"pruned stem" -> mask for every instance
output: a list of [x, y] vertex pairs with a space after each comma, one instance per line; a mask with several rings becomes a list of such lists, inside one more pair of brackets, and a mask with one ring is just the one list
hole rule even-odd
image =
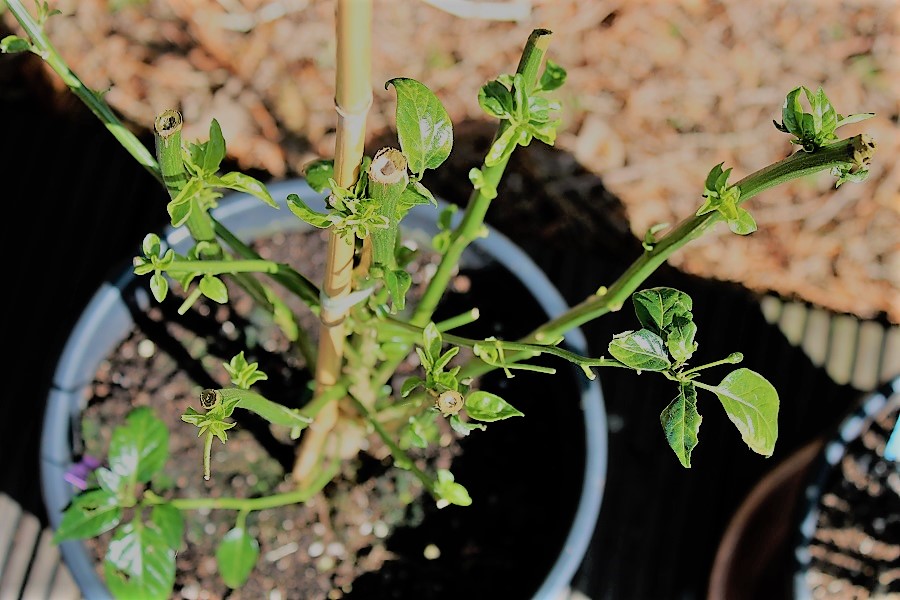
[[[349, 188], [356, 182], [364, 149], [366, 117], [372, 100], [371, 71], [371, 36], [372, 0], [338, 0], [336, 13], [337, 53], [337, 71], [335, 105], [338, 116], [335, 155], [335, 180], [339, 186]], [[335, 303], [329, 302], [322, 306], [320, 314], [319, 346], [315, 377], [317, 397], [340, 379], [346, 333], [344, 322], [349, 307], [334, 308]], [[331, 402], [323, 407], [301, 441], [293, 471], [293, 478], [302, 485], [314, 475], [328, 437], [337, 422], [340, 407], [337, 402]], [[341, 237], [331, 229], [329, 238], [325, 277], [321, 291], [331, 300], [340, 300], [350, 293], [353, 273], [354, 239]]]

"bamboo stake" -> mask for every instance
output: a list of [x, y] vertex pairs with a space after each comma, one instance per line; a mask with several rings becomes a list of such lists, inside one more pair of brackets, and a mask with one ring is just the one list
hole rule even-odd
[[[372, 101], [371, 70], [371, 36], [372, 0], [338, 0], [336, 10], [337, 66], [335, 106], [338, 117], [335, 154], [335, 181], [342, 187], [351, 187], [356, 181], [364, 150], [366, 117]], [[350, 307], [334, 305], [351, 292], [355, 239], [345, 239], [331, 231], [329, 238], [326, 273], [321, 292], [331, 301], [322, 304], [318, 356], [316, 367], [316, 396], [320, 395], [336, 383], [340, 379], [346, 330], [343, 322]], [[300, 444], [293, 472], [294, 479], [301, 485], [314, 476], [329, 437], [338, 420], [340, 405], [333, 401], [324, 406], [306, 432]]]

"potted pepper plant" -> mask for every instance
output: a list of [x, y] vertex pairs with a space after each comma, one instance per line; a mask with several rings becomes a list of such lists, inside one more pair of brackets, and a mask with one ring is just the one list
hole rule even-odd
[[[3, 52], [31, 51], [43, 58], [168, 192], [171, 230], [147, 234], [129, 271], [110, 294], [102, 290], [78, 327], [102, 338], [73, 338], [64, 355], [81, 365], [61, 365], [57, 376], [71, 376], [75, 396], [51, 401], [44, 438], [66, 440], [75, 414], [77, 470], [62, 455], [44, 475], [44, 490], [62, 489], [64, 503], [49, 510], [68, 563], [90, 562], [80, 540], [88, 540], [103, 580], [98, 589], [121, 598], [161, 598], [207, 587], [203, 572], [216, 577], [222, 596], [270, 594], [276, 570], [292, 570], [289, 596], [335, 598], [361, 593], [366, 597], [558, 597], [584, 554], [603, 491], [605, 425], [596, 371], [608, 367], [653, 372], [672, 381], [672, 394], [661, 406], [661, 432], [685, 469], [698, 442], [700, 393], [717, 399], [751, 451], [770, 457], [777, 439], [778, 393], [763, 375], [739, 366], [710, 381], [707, 369], [741, 363], [740, 351], [706, 364], [690, 364], [699, 340], [690, 296], [670, 287], [640, 288], [669, 256], [722, 221], [737, 235], [752, 234], [757, 225], [742, 203], [773, 186], [823, 170], [835, 174], [838, 183], [864, 180], [876, 144], [867, 134], [839, 139], [836, 128], [871, 115], [839, 115], [823, 92], [799, 86], [787, 93], [777, 127], [791, 136], [800, 150], [732, 183], [722, 163], [711, 168], [694, 214], [675, 226], [654, 226], [643, 239], [644, 252], [617, 280], [570, 308], [518, 250], [484, 223], [512, 152], [533, 142], [553, 145], [560, 122], [553, 91], [565, 83], [566, 69], [547, 58], [552, 32], [537, 28], [525, 42], [517, 70], [486, 82], [475, 100], [500, 125], [482, 163], [467, 173], [473, 192], [461, 211], [435, 198], [422, 182], [427, 170], [439, 168], [452, 151], [453, 127], [439, 99], [424, 83], [397, 76], [384, 84], [396, 93], [397, 147], [365, 150], [365, 118], [371, 102], [371, 2], [336, 1], [337, 74], [335, 83], [336, 143], [334, 156], [308, 164], [303, 182], [264, 183], [242, 172], [220, 172], [227, 145], [215, 120], [205, 141], [182, 141], [182, 114], [171, 108], [156, 117], [154, 154], [126, 130], [100, 94], [85, 86], [54, 49], [42, 28], [54, 11], [43, 1], [32, 16], [18, 0], [6, 0], [23, 33], [2, 39]], [[589, 356], [578, 327], [629, 305], [635, 327], [610, 339], [605, 356]], [[124, 395], [117, 418], [98, 417], [99, 399]], [[377, 520], [349, 518], [350, 508], [369, 513], [376, 497], [388, 503]], [[356, 529], [378, 542], [354, 546], [340, 533]], [[391, 541], [416, 537], [409, 556], [383, 540], [393, 530]], [[481, 535], [500, 541], [498, 554], [482, 552]], [[176, 430], [192, 432], [193, 446], [174, 441]], [[566, 512], [562, 526], [543, 524], [554, 511]], [[125, 374], [136, 361], [145, 363], [141, 376]], [[195, 460], [168, 460], [177, 448]], [[521, 562], [528, 554], [545, 557], [533, 566]], [[484, 485], [469, 487], [479, 468]], [[568, 472], [577, 473], [574, 486], [563, 481]], [[530, 317], [518, 312], [531, 302]]]

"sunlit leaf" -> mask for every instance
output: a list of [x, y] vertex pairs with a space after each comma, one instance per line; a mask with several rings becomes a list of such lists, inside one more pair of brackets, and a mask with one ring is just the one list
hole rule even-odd
[[698, 433], [702, 418], [697, 411], [695, 386], [688, 381], [679, 385], [679, 395], [660, 413], [660, 421], [668, 443], [683, 466], [687, 468], [691, 468], [691, 453], [698, 443]]
[[319, 213], [313, 210], [296, 194], [292, 193], [287, 196], [287, 204], [290, 211], [302, 220], [315, 227], [320, 228], [326, 228], [331, 225], [331, 221], [326, 214]]
[[470, 393], [466, 398], [465, 403], [465, 408], [468, 415], [474, 419], [485, 422], [493, 422], [517, 416], [524, 416], [524, 414], [515, 408], [499, 396], [482, 390], [478, 390]]
[[670, 326], [666, 340], [667, 347], [672, 358], [678, 363], [682, 363], [690, 359], [693, 354], [699, 345], [694, 341], [697, 330], [697, 326], [693, 321], [682, 316], [675, 316]]
[[632, 301], [634, 305], [636, 315], [643, 327], [656, 332], [666, 331], [676, 316], [691, 320], [692, 299], [685, 293], [673, 288], [663, 287], [658, 287], [639, 291], [632, 295]]
[[234, 171], [225, 174], [214, 181], [216, 185], [239, 192], [250, 194], [263, 201], [270, 206], [274, 208], [278, 208], [278, 204], [270, 194], [265, 184], [253, 177], [239, 172]]
[[393, 85], [397, 94], [396, 125], [401, 148], [407, 159], [410, 171], [419, 175], [426, 169], [435, 169], [447, 159], [452, 149], [453, 139], [452, 123], [448, 114], [439, 100], [428, 88], [414, 79], [406, 78], [396, 78], [388, 81], [385, 87]]
[[658, 335], [647, 329], [642, 329], [637, 331], [625, 333], [613, 338], [608, 347], [610, 354], [624, 364], [637, 370], [658, 371], [663, 371], [671, 366], [664, 342]]
[[221, 279], [211, 274], [207, 274], [200, 279], [199, 288], [203, 295], [220, 304], [226, 303], [228, 299], [228, 294], [227, 287]]
[[714, 390], [730, 419], [738, 429], [744, 441], [753, 451], [766, 456], [771, 456], [778, 436], [778, 422], [779, 398], [776, 390], [763, 376], [749, 369], [741, 368], [729, 373]]
[[451, 472], [445, 469], [439, 469], [437, 473], [438, 477], [434, 491], [437, 496], [442, 499], [451, 504], [462, 506], [471, 506], [472, 500], [466, 488], [460, 484], [454, 481], [454, 477]]
[[141, 482], [149, 482], [153, 475], [162, 469], [168, 457], [168, 449], [169, 433], [164, 423], [154, 415], [149, 407], [140, 407], [130, 411], [125, 424], [116, 428], [113, 433], [108, 452], [108, 462], [111, 470], [124, 477]]

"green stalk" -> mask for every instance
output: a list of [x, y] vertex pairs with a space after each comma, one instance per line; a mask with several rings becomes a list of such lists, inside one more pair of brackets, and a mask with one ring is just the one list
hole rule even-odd
[[182, 139], [183, 117], [177, 110], [170, 109], [159, 114], [154, 122], [155, 144], [156, 153], [164, 184], [169, 194], [170, 198], [174, 199], [183, 189], [189, 178], [182, 156]]
[[333, 461], [328, 467], [323, 469], [309, 484], [288, 492], [254, 498], [238, 498], [228, 497], [206, 498], [179, 498], [167, 500], [148, 490], [144, 492], [144, 504], [149, 505], [168, 504], [180, 510], [219, 509], [246, 511], [256, 511], [305, 502], [318, 493], [338, 474], [340, 465], [339, 461]]
[[[412, 324], [423, 326], [428, 323], [446, 289], [459, 261], [465, 249], [480, 235], [491, 200], [479, 190], [474, 190], [470, 198], [461, 222], [453, 232], [448, 250], [442, 257], [437, 269], [411, 319]], [[527, 89], [532, 89], [536, 84], [539, 72], [550, 41], [551, 31], [544, 29], [536, 29], [529, 35], [516, 72], [523, 75]], [[482, 164], [481, 168], [487, 189], [497, 189], [508, 162], [509, 154], [505, 159], [490, 167]], [[494, 138], [495, 142], [510, 125], [508, 120], [502, 120]]]
[[[181, 114], [170, 108], [156, 118], [154, 126], [155, 146], [164, 184], [170, 196], [174, 200], [184, 188], [190, 178], [183, 163], [181, 130], [183, 124]], [[217, 241], [214, 224], [207, 210], [201, 210], [197, 198], [190, 198], [192, 209], [185, 224], [194, 240], [210, 242], [211, 246], [204, 254], [212, 258], [222, 257], [222, 250]]]
[[[676, 251], [701, 235], [722, 218], [718, 210], [701, 216], [692, 216], [682, 221], [677, 227], [646, 251], [601, 295], [593, 295], [554, 319], [549, 321], [521, 340], [525, 343], [538, 343], [551, 339], [556, 339], [572, 329], [621, 308], [628, 299], [649, 276]], [[736, 184], [740, 191], [739, 204], [772, 187], [797, 179], [839, 166], [850, 164], [862, 167], [869, 162], [876, 146], [869, 135], [861, 134], [823, 147], [812, 153], [801, 151], [751, 174], [742, 179]], [[497, 368], [474, 360], [462, 370], [461, 376], [477, 376]], [[507, 360], [519, 360], [528, 356], [517, 355]]]
[[[304, 276], [288, 265], [277, 263], [278, 267], [275, 271], [267, 271], [275, 281], [282, 285], [308, 305], [313, 312], [318, 312], [320, 301], [319, 296], [320, 292], [317, 286]], [[211, 217], [215, 227], [216, 234], [238, 255], [248, 260], [263, 260], [256, 252], [215, 219]]]
[[386, 431], [382, 425], [366, 406], [352, 395], [348, 395], [357, 408], [376, 432], [389, 449], [396, 465], [400, 468], [410, 471], [420, 480], [430, 493], [434, 494], [435, 481], [432, 477], [417, 467], [414, 460], [396, 443], [391, 435]]
[[97, 116], [107, 129], [122, 145], [154, 178], [163, 183], [163, 178], [159, 166], [147, 148], [123, 124], [100, 95], [85, 85], [81, 80], [68, 66], [46, 36], [41, 25], [36, 22], [19, 0], [6, 0], [8, 7], [28, 36], [32, 45], [31, 51], [42, 58], [60, 77], [76, 96]]

